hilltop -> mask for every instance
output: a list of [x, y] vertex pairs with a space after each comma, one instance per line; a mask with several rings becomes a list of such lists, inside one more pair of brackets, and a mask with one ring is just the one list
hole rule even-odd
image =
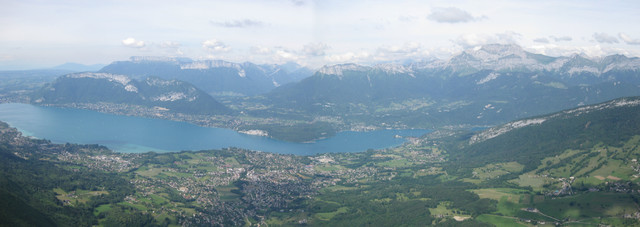
[[135, 80], [125, 75], [86, 72], [68, 74], [58, 78], [53, 82], [45, 86], [33, 96], [34, 102], [40, 104], [92, 104], [105, 103], [129, 105], [138, 105], [155, 109], [161, 112], [166, 111], [193, 114], [229, 114], [233, 112], [209, 95], [186, 82], [149, 77], [142, 81]]

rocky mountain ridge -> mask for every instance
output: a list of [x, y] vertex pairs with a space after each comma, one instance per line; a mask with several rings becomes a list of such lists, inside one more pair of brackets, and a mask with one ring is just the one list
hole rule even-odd
[[149, 76], [154, 76], [166, 79], [176, 79], [192, 83], [209, 94], [220, 96], [237, 95], [255, 95], [267, 92], [281, 85], [298, 81], [311, 75], [312, 71], [294, 63], [290, 63], [282, 65], [260, 65], [248, 62], [242, 63], [236, 63], [219, 60], [198, 60], [196, 61], [186, 58], [152, 57], [131, 57], [129, 61], [118, 61], [106, 66], [100, 70], [100, 72], [126, 75], [138, 79], [143, 79]]
[[631, 58], [620, 55], [614, 55], [597, 59], [589, 59], [579, 55], [564, 57], [554, 57], [531, 53], [515, 45], [493, 44], [467, 50], [445, 61], [434, 60], [403, 65], [397, 64], [381, 64], [373, 66], [366, 66], [355, 64], [343, 64], [324, 66], [312, 76], [299, 82], [276, 88], [266, 95], [274, 106], [304, 111], [311, 115], [329, 115], [361, 119], [366, 116], [374, 123], [386, 118], [385, 124], [400, 127], [426, 127], [455, 124], [487, 125], [500, 124], [516, 119], [534, 116], [623, 97], [640, 95], [640, 58]]
[[575, 117], [592, 112], [602, 111], [606, 109], [613, 109], [623, 107], [635, 107], [640, 106], [640, 99], [636, 97], [631, 97], [627, 98], [622, 98], [598, 104], [585, 106], [563, 111], [549, 115], [515, 121], [491, 128], [473, 136], [469, 141], [469, 144], [473, 144], [491, 139], [516, 129], [534, 125], [539, 125], [550, 119], [559, 119]]
[[464, 76], [478, 71], [489, 70], [500, 72], [527, 72], [542, 71], [563, 74], [570, 76], [582, 73], [590, 73], [597, 76], [612, 71], [633, 71], [640, 70], [640, 58], [634, 57], [627, 57], [619, 54], [607, 56], [602, 58], [589, 58], [579, 54], [568, 56], [554, 57], [528, 52], [518, 45], [489, 44], [466, 50], [446, 60], [434, 59], [427, 61], [413, 63], [406, 65], [388, 63], [371, 66], [366, 66], [349, 63], [349, 64], [328, 65], [321, 68], [317, 73], [329, 75], [342, 75], [344, 71], [369, 71], [375, 69], [379, 69], [391, 74], [404, 73], [414, 73], [425, 70], [434, 70], [438, 71], [451, 70], [453, 75]]

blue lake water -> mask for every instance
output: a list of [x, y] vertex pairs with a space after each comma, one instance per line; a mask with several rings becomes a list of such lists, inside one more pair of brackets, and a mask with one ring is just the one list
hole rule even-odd
[[159, 152], [214, 149], [234, 147], [277, 153], [304, 155], [333, 152], [358, 152], [370, 149], [378, 149], [396, 146], [406, 142], [404, 138], [395, 138], [394, 135], [407, 136], [421, 136], [431, 130], [414, 129], [410, 130], [381, 130], [366, 132], [339, 132], [335, 136], [312, 143], [293, 143], [276, 140], [265, 137], [242, 134], [229, 129], [202, 127], [183, 122], [108, 114], [85, 110], [37, 106], [26, 104], [9, 103], [11, 104], [0, 104], [0, 121], [6, 122], [26, 135], [50, 140], [56, 143], [98, 144], [106, 146], [115, 151], [130, 153], [153, 151]]

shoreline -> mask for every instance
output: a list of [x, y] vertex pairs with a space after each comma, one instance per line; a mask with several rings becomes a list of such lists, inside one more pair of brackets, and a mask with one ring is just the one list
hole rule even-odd
[[[305, 156], [323, 153], [361, 152], [370, 149], [384, 149], [400, 146], [408, 141], [396, 139], [394, 135], [399, 134], [405, 136], [422, 136], [432, 130], [403, 131], [383, 130], [376, 132], [370, 132], [344, 131], [336, 137], [322, 137], [310, 142], [289, 142], [272, 139], [268, 140], [257, 138], [263, 131], [257, 130], [248, 132], [253, 136], [243, 136], [238, 132], [227, 128], [208, 129], [188, 122], [176, 121], [154, 117], [117, 114], [59, 105], [37, 105], [21, 103], [14, 103], [12, 107], [7, 106], [4, 121], [23, 131], [33, 131], [37, 137], [52, 141], [56, 143], [97, 144], [105, 146], [114, 152], [123, 153], [136, 153], [153, 151], [158, 153], [218, 149], [236, 147], [250, 150], [284, 154], [292, 154]], [[116, 136], [109, 136], [105, 134], [86, 134], [95, 130], [105, 132]], [[53, 118], [42, 118], [37, 116], [48, 116], [49, 112]], [[28, 123], [32, 117], [38, 117], [33, 123]], [[53, 124], [40, 122], [44, 119], [49, 122], [58, 122]], [[161, 120], [166, 123], [150, 121], [148, 120]], [[138, 139], [137, 135], [144, 135], [142, 140]], [[157, 142], [144, 138], [156, 138]], [[348, 141], [363, 141], [355, 144]], [[139, 120], [127, 117], [140, 117]], [[181, 122], [176, 125], [170, 122]], [[64, 134], [69, 136], [61, 136], [60, 131]], [[59, 132], [51, 135], [51, 131]], [[135, 127], [129, 130], [128, 126]], [[30, 126], [35, 123], [35, 128]]]

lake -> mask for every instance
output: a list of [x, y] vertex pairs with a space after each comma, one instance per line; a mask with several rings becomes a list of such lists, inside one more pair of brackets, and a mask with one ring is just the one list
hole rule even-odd
[[403, 144], [406, 139], [393, 137], [396, 135], [417, 137], [432, 131], [423, 129], [401, 130], [381, 130], [366, 132], [355, 132], [351, 131], [339, 132], [335, 136], [310, 143], [295, 143], [276, 140], [265, 137], [242, 134], [229, 129], [202, 127], [188, 123], [157, 119], [109, 114], [86, 110], [38, 106], [27, 104], [10, 103], [0, 105], [0, 120], [5, 122], [18, 129], [25, 135], [49, 140], [56, 143], [98, 144], [106, 146], [117, 152], [134, 153], [152, 151], [160, 152], [215, 149], [234, 147], [277, 153], [303, 155], [311, 155], [319, 153], [338, 152], [355, 152], [392, 147]]

